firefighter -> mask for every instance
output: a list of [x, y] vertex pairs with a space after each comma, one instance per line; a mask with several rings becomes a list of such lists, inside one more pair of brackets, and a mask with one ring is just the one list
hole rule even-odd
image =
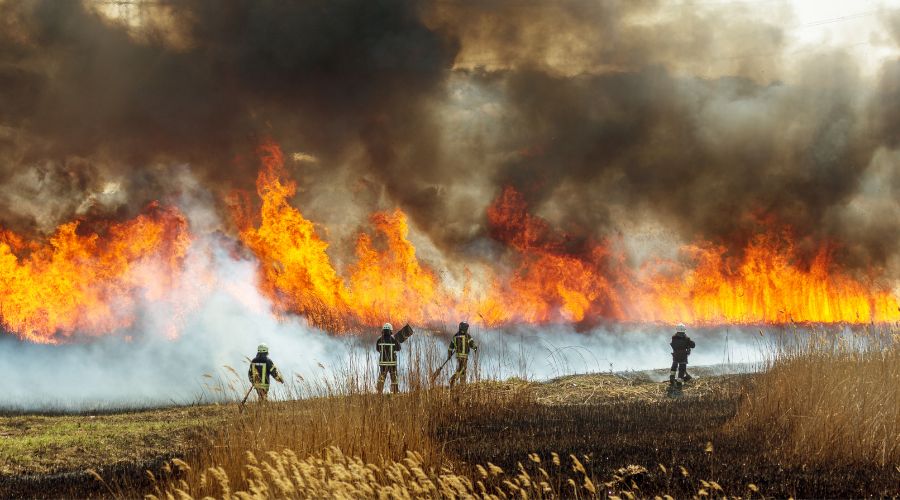
[[391, 393], [399, 393], [399, 385], [397, 369], [397, 354], [401, 349], [400, 343], [394, 337], [391, 323], [384, 323], [382, 330], [382, 334], [377, 341], [375, 346], [376, 350], [379, 354], [379, 375], [376, 389], [379, 394], [383, 393], [385, 378], [389, 376], [391, 380], [390, 385]]
[[266, 401], [269, 388], [269, 378], [272, 377], [280, 383], [284, 383], [281, 375], [272, 360], [268, 358], [269, 349], [265, 343], [258, 345], [257, 354], [250, 363], [250, 367], [248, 371], [248, 377], [256, 390], [260, 401]]
[[670, 386], [681, 386], [683, 382], [691, 381], [692, 377], [686, 372], [686, 367], [691, 349], [695, 347], [695, 342], [686, 335], [686, 328], [684, 324], [678, 324], [676, 328], [676, 332], [671, 342], [673, 362], [671, 367], [670, 378]]
[[459, 329], [451, 341], [448, 350], [448, 360], [455, 354], [457, 359], [457, 368], [450, 380], [451, 389], [457, 381], [463, 386], [466, 382], [467, 365], [469, 353], [477, 350], [477, 345], [468, 332], [469, 325], [464, 321], [459, 324]]

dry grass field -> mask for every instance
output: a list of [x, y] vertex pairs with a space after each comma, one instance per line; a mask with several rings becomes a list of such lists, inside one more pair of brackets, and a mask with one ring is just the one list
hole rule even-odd
[[900, 334], [876, 332], [849, 339], [824, 335], [817, 335], [781, 346], [760, 375], [754, 378], [750, 395], [743, 399], [741, 407], [729, 428], [736, 435], [748, 433], [758, 435], [768, 452], [787, 462], [810, 464], [821, 466], [840, 464], [870, 464], [881, 469], [900, 465]]
[[[114, 462], [99, 460], [96, 452], [63, 464], [18, 464], [12, 474], [0, 475], [0, 492], [7, 496], [101, 496], [174, 498], [447, 497], [511, 498], [692, 496], [805, 497], [889, 496], [900, 494], [898, 338], [884, 335], [843, 344], [821, 337], [798, 343], [782, 342], [773, 347], [763, 373], [721, 376], [695, 368], [697, 379], [677, 398], [667, 396], [662, 373], [572, 375], [544, 382], [520, 380], [481, 380], [454, 391], [428, 382], [433, 359], [414, 356], [403, 394], [379, 396], [371, 393], [370, 370], [347, 371], [319, 381], [293, 380], [286, 391], [294, 401], [249, 404], [243, 412], [234, 404], [180, 410], [184, 418], [162, 411], [102, 417], [123, 419], [137, 433], [106, 448]], [[19, 415], [0, 420], [0, 428], [8, 429], [33, 416]], [[53, 417], [69, 429], [82, 416]], [[77, 479], [57, 473], [82, 470]], [[24, 440], [13, 436], [14, 447], [28, 446]]]

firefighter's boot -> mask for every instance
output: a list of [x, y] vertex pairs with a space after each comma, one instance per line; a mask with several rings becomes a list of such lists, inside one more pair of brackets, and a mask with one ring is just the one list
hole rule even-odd
[[683, 395], [683, 388], [681, 380], [676, 380], [675, 382], [668, 385], [666, 393], [668, 397], [677, 397]]

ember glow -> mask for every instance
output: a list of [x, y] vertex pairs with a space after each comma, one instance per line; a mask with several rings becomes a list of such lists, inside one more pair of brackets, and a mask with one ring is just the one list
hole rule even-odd
[[[341, 273], [334, 264], [318, 227], [291, 204], [297, 185], [287, 174], [281, 149], [271, 142], [259, 148], [258, 203], [248, 193], [234, 195], [232, 209], [240, 240], [258, 261], [260, 291], [272, 301], [279, 315], [304, 315], [312, 324], [331, 332], [355, 331], [387, 321], [434, 324], [449, 317], [493, 327], [515, 324], [579, 324], [589, 326], [607, 322], [686, 322], [694, 325], [891, 322], [900, 320], [900, 305], [890, 289], [874, 279], [865, 282], [836, 266], [829, 246], [822, 246], [805, 265], [796, 251], [791, 231], [774, 223], [769, 231], [755, 236], [741, 253], [731, 256], [725, 246], [703, 241], [682, 247], [678, 260], [655, 259], [638, 267], [631, 266], [616, 241], [578, 240], [552, 228], [549, 222], [530, 213], [523, 196], [510, 186], [502, 190], [488, 208], [486, 216], [491, 238], [504, 249], [496, 261], [471, 261], [467, 267], [481, 272], [466, 274], [462, 287], [448, 284], [434, 266], [421, 261], [409, 236], [409, 219], [401, 209], [373, 213], [365, 223], [369, 230], [356, 236], [355, 259]], [[50, 343], [73, 334], [104, 335], [132, 325], [138, 301], [165, 301], [179, 284], [192, 236], [181, 212], [154, 204], [131, 221], [108, 224], [99, 232], [81, 232], [77, 221], [62, 225], [45, 243], [30, 241], [7, 230], [0, 237], [0, 254], [3, 325], [9, 331], [30, 341]], [[168, 336], [178, 335], [175, 326]]]
[[689, 246], [681, 249], [689, 265], [673, 266], [678, 270], [673, 275], [653, 278], [644, 283], [643, 294], [636, 317], [667, 322], [686, 321], [696, 324], [786, 323], [791, 322], [818, 323], [852, 323], [891, 322], [900, 320], [900, 304], [888, 288], [875, 282], [863, 283], [848, 274], [835, 265], [828, 247], [820, 247], [811, 262], [805, 266], [797, 263], [799, 259], [789, 236], [773, 232], [755, 236], [740, 258], [728, 258], [725, 248], [707, 243]]

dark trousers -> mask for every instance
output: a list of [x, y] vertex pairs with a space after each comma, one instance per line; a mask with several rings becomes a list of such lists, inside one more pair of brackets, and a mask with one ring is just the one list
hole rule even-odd
[[675, 382], [676, 377], [681, 380], [687, 381], [691, 380], [692, 377], [687, 373], [686, 369], [687, 361], [673, 361], [670, 374], [670, 382]]
[[457, 381], [462, 385], [465, 385], [467, 381], [466, 379], [467, 371], [467, 364], [468, 358], [457, 358], [457, 368], [455, 372], [451, 377], [450, 382], [450, 387], [453, 387]]
[[267, 397], [268, 389], [266, 388], [256, 388], [256, 390], [260, 402], [264, 402], [267, 401]]
[[391, 366], [380, 365], [380, 371], [376, 389], [379, 394], [383, 393], [385, 379], [390, 375], [390, 388], [392, 393], [399, 393], [399, 383], [397, 369], [397, 365]]

